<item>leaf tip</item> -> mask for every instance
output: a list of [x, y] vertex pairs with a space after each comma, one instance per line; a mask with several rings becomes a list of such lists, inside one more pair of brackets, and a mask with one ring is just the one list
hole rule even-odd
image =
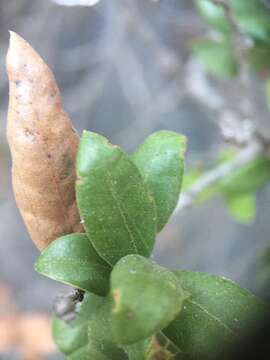
[[7, 68], [9, 70], [19, 67], [20, 62], [21, 64], [22, 57], [25, 51], [25, 48], [30, 46], [24, 39], [15, 32], [11, 30], [9, 30], [10, 37], [9, 41], [9, 45], [6, 62]]

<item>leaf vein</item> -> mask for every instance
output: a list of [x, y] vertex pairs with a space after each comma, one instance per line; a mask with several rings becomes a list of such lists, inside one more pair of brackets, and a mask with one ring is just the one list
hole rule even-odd
[[218, 323], [229, 332], [234, 335], [238, 337], [239, 335], [227, 325], [221, 320], [201, 305], [195, 301], [190, 299], [187, 299], [187, 301], [196, 306], [203, 312], [209, 316], [212, 319]]

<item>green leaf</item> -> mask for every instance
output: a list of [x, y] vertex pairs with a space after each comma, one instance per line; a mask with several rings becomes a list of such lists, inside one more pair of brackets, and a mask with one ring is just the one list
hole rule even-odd
[[86, 293], [83, 301], [79, 307], [78, 314], [75, 320], [68, 324], [59, 319], [54, 316], [53, 323], [53, 337], [56, 344], [60, 351], [67, 355], [67, 360], [82, 360], [86, 359], [105, 360], [115, 360], [126, 359], [124, 351], [118, 348], [112, 341], [111, 323], [110, 318], [111, 300], [107, 298], [97, 296], [93, 294]]
[[173, 344], [162, 332], [161, 332], [149, 338], [142, 340], [139, 342], [129, 345], [123, 346], [126, 352], [129, 360], [154, 360], [158, 359], [167, 360], [177, 359], [182, 360], [186, 359], [181, 352], [178, 347]]
[[69, 360], [91, 360], [89, 359], [98, 360], [111, 360], [111, 358], [102, 354], [101, 352], [94, 348], [92, 348], [88, 345], [85, 346], [80, 348], [76, 351], [69, 355], [64, 359]]
[[229, 0], [229, 5], [232, 11], [237, 15], [246, 15], [253, 14], [255, 17], [263, 11], [268, 11], [267, 7], [263, 4], [261, 0]]
[[107, 357], [111, 360], [121, 360], [127, 358], [125, 352], [117, 346], [113, 340], [112, 319], [111, 315], [112, 299], [110, 298], [105, 298], [103, 303], [91, 318], [88, 324], [88, 340], [90, 349], [95, 349], [102, 354]]
[[257, 17], [256, 17], [252, 14], [244, 16], [238, 16], [236, 17], [237, 23], [241, 31], [242, 31], [255, 39], [269, 43], [270, 27], [270, 23], [269, 25], [270, 18], [269, 14], [261, 14]]
[[247, 194], [234, 195], [236, 194], [230, 195], [232, 194], [225, 194], [225, 201], [229, 212], [234, 219], [243, 224], [248, 225], [252, 223], [254, 221], [256, 213], [256, 200], [255, 196], [251, 193], [245, 193]]
[[248, 59], [249, 62], [255, 71], [259, 71], [264, 72], [268, 70], [270, 65], [270, 48], [260, 43], [255, 43], [254, 45], [249, 51], [247, 55]]
[[260, 320], [269, 315], [269, 307], [246, 290], [240, 287], [236, 284], [226, 279], [204, 273], [199, 273], [187, 271], [177, 271], [176, 274], [182, 287], [192, 295], [184, 301], [183, 309], [172, 323], [163, 331], [167, 337], [173, 341], [185, 354], [189, 355], [191, 359], [217, 359], [222, 350], [222, 354], [232, 346], [244, 336], [248, 334]]
[[70, 326], [62, 320], [54, 316], [52, 323], [52, 332], [54, 340], [59, 350], [65, 354], [69, 354], [83, 347], [87, 344], [88, 340], [87, 330], [88, 328], [87, 322], [81, 325], [76, 327]]
[[245, 33], [252, 37], [269, 43], [270, 17], [270, 12], [268, 8], [259, 0], [230, 0], [230, 8], [239, 28]]
[[51, 243], [41, 254], [36, 263], [35, 266], [36, 271], [50, 278], [84, 290], [93, 292], [99, 295], [105, 295], [109, 289], [109, 277], [111, 269], [107, 263], [102, 259], [101, 259], [85, 234], [71, 234], [59, 238]]
[[62, 320], [55, 316], [53, 317], [52, 328], [52, 332], [53, 338], [59, 350], [65, 354], [71, 354], [80, 351], [84, 352], [88, 343], [88, 322], [92, 315], [94, 314], [104, 301], [104, 299], [100, 297], [93, 294], [85, 293], [83, 301], [79, 306], [78, 313], [75, 320], [68, 324]]
[[76, 313], [77, 311], [76, 317], [72, 322], [73, 327], [74, 326], [78, 326], [85, 323], [86, 321], [90, 320], [93, 315], [94, 315], [104, 302], [104, 298], [100, 296], [96, 295], [92, 293], [86, 292], [84, 295], [83, 301], [77, 304]]
[[153, 247], [156, 230], [156, 212], [154, 199], [149, 193], [140, 173], [129, 157], [118, 147], [110, 144], [105, 137], [84, 130], [80, 144], [77, 159], [77, 173], [79, 179], [76, 184], [77, 200], [86, 231], [92, 243], [102, 258], [112, 265], [116, 263], [121, 257], [131, 253], [137, 253], [145, 256], [149, 256]]
[[230, 33], [230, 27], [226, 18], [224, 11], [221, 7], [214, 4], [210, 1], [202, 0], [196, 0], [196, 4], [198, 9], [200, 13], [205, 19], [208, 23], [211, 26], [217, 30], [225, 34]]
[[240, 167], [238, 171], [236, 171], [225, 177], [221, 183], [222, 188], [225, 192], [233, 194], [245, 194], [249, 192], [253, 192], [262, 187], [268, 183], [270, 179], [270, 159], [265, 157], [258, 157], [258, 158], [244, 166]]
[[158, 232], [162, 230], [176, 206], [178, 201], [181, 188], [182, 180], [184, 169], [184, 160], [186, 145], [186, 137], [170, 131], [160, 131], [149, 136], [141, 146], [136, 151], [132, 157], [132, 159], [140, 171], [147, 185], [155, 200], [157, 207], [157, 228]]
[[112, 325], [116, 342], [122, 344], [130, 344], [146, 338], [159, 331], [169, 324], [176, 316], [182, 308], [182, 304], [187, 295], [180, 286], [175, 275], [167, 269], [159, 266], [155, 263], [138, 255], [130, 255], [121, 259], [115, 266], [111, 275], [111, 293], [114, 301], [112, 311]]
[[223, 79], [231, 78], [237, 74], [238, 70], [238, 65], [233, 55], [232, 49], [230, 43], [225, 41], [221, 42], [214, 41], [210, 40], [199, 40], [193, 42], [192, 51], [194, 55], [205, 67], [207, 71], [211, 74], [219, 77]]

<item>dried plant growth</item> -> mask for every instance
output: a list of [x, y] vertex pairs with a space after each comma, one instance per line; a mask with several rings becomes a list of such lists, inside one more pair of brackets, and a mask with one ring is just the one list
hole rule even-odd
[[12, 156], [12, 172], [13, 186], [17, 204], [30, 234], [37, 247], [41, 250], [48, 246], [52, 240], [61, 235], [82, 230], [76, 204], [74, 187], [75, 179], [75, 158], [79, 142], [79, 138], [62, 106], [59, 90], [52, 72], [36, 52], [26, 41], [11, 31], [10, 45], [7, 57], [7, 66], [10, 88], [10, 93], [7, 134]]

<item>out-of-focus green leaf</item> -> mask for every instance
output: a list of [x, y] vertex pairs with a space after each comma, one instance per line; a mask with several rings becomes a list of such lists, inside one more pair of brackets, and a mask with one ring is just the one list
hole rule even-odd
[[75, 320], [68, 324], [67, 324], [58, 318], [54, 317], [53, 322], [53, 337], [56, 344], [60, 351], [67, 355], [67, 360], [82, 360], [86, 359], [101, 360], [125, 360], [126, 356], [123, 350], [119, 349], [112, 341], [112, 336], [110, 320], [111, 318], [110, 314], [111, 304], [109, 298], [100, 297], [93, 294], [86, 293], [83, 301], [78, 311], [78, 314]]
[[105, 295], [109, 289], [109, 277], [111, 269], [109, 265], [100, 257], [90, 242], [86, 234], [71, 234], [59, 238], [51, 243], [41, 254], [36, 263], [35, 266], [36, 271], [50, 278], [84, 290], [93, 292], [99, 295]]
[[[253, 222], [256, 215], [256, 200], [255, 195], [256, 191], [265, 185], [270, 181], [270, 162], [269, 158], [263, 157], [258, 157], [256, 160], [252, 161], [248, 164], [243, 166], [229, 174], [220, 181], [205, 188], [194, 200], [196, 204], [200, 204], [218, 195], [224, 196], [228, 211], [238, 222], [247, 225]], [[194, 183], [204, 176], [204, 172], [209, 170], [195, 169], [188, 169], [185, 173], [183, 184], [183, 190], [188, 192]], [[218, 165], [232, 160], [237, 154], [237, 150], [229, 148], [219, 154], [218, 161]]]
[[269, 43], [270, 41], [269, 37], [270, 33], [270, 24], [269, 22], [270, 18], [269, 13], [266, 17], [266, 14], [261, 14], [257, 17], [256, 18], [254, 14], [249, 14], [251, 15], [239, 16], [236, 17], [239, 28], [245, 33], [249, 35], [255, 39], [263, 41], [267, 43]]
[[270, 48], [261, 44], [257, 43], [249, 50], [247, 57], [250, 64], [252, 68], [256, 71], [264, 71], [270, 68]]
[[270, 180], [270, 159], [265, 157], [260, 157], [239, 168], [239, 170], [227, 175], [222, 181], [221, 184], [222, 189], [227, 193], [236, 194], [244, 194], [248, 193], [253, 192], [267, 184]]
[[76, 184], [77, 200], [81, 216], [86, 230], [92, 243], [102, 258], [112, 265], [116, 263], [120, 258], [128, 254], [137, 253], [148, 257], [152, 250], [156, 233], [156, 212], [155, 203], [146, 186], [138, 169], [128, 156], [117, 146], [111, 145], [105, 137], [84, 130], [80, 144], [77, 159], [77, 173], [79, 179]]
[[196, 0], [195, 2], [200, 13], [203, 16], [210, 26], [221, 32], [226, 34], [230, 32], [230, 27], [226, 18], [224, 11], [221, 7], [214, 4], [210, 1], [202, 0]]
[[239, 15], [246, 15], [253, 14], [255, 17], [259, 12], [259, 14], [263, 11], [268, 11], [267, 7], [263, 4], [261, 0], [229, 0], [228, 2], [231, 10], [236, 14]]
[[139, 255], [128, 255], [120, 260], [113, 269], [111, 276], [111, 293], [114, 301], [112, 311], [112, 324], [116, 341], [120, 344], [128, 344], [133, 343], [150, 336], [161, 330], [173, 320], [182, 308], [182, 304], [187, 295], [182, 289], [175, 275], [170, 271]]
[[256, 200], [255, 195], [248, 193], [244, 194], [236, 195], [235, 194], [231, 195], [232, 194], [225, 194], [225, 201], [229, 212], [231, 216], [237, 220], [240, 223], [247, 225], [251, 224], [254, 221], [256, 213]]
[[[195, 168], [194, 169], [190, 168], [185, 173], [183, 181], [183, 192], [187, 190], [187, 193], [194, 183], [199, 180], [206, 170]], [[207, 187], [194, 199], [194, 203], [197, 204], [201, 204], [217, 195], [220, 191], [220, 187], [218, 183]]]
[[209, 40], [200, 40], [194, 41], [192, 47], [192, 51], [194, 55], [205, 67], [207, 71], [211, 74], [219, 77], [225, 79], [230, 78], [236, 75], [238, 70], [238, 65], [234, 57], [230, 43], [226, 41], [221, 42]]
[[158, 232], [162, 230], [176, 206], [178, 201], [181, 188], [182, 180], [184, 169], [184, 158], [186, 146], [186, 137], [171, 131], [160, 131], [149, 136], [141, 146], [136, 151], [132, 157], [132, 159], [140, 171], [149, 189], [155, 200], [157, 207], [157, 228]]
[[70, 354], [77, 353], [78, 350], [81, 353], [85, 353], [87, 349], [88, 343], [88, 322], [92, 315], [94, 314], [104, 301], [102, 297], [97, 296], [93, 294], [86, 293], [82, 302], [79, 308], [78, 313], [75, 320], [68, 324], [55, 316], [53, 317], [52, 328], [52, 332], [53, 338], [59, 350], [65, 354]]
[[203, 172], [203, 170], [198, 168], [187, 168], [184, 174], [183, 181], [182, 190], [184, 191], [188, 190], [190, 186], [191, 186], [199, 179]]
[[182, 287], [192, 295], [184, 301], [184, 305], [182, 310], [174, 321], [163, 331], [167, 337], [173, 341], [185, 354], [189, 355], [191, 359], [197, 360], [202, 359], [217, 359], [218, 355], [222, 355], [253, 329], [265, 316], [269, 316], [269, 307], [246, 290], [226, 279], [204, 273], [199, 273], [187, 271], [177, 271], [176, 274]]
[[270, 13], [269, 9], [264, 5], [262, 1], [258, 0], [230, 0], [229, 5], [232, 15], [241, 31], [252, 37], [254, 39], [260, 40], [269, 43], [269, 39], [270, 23], [269, 24], [270, 17]]

